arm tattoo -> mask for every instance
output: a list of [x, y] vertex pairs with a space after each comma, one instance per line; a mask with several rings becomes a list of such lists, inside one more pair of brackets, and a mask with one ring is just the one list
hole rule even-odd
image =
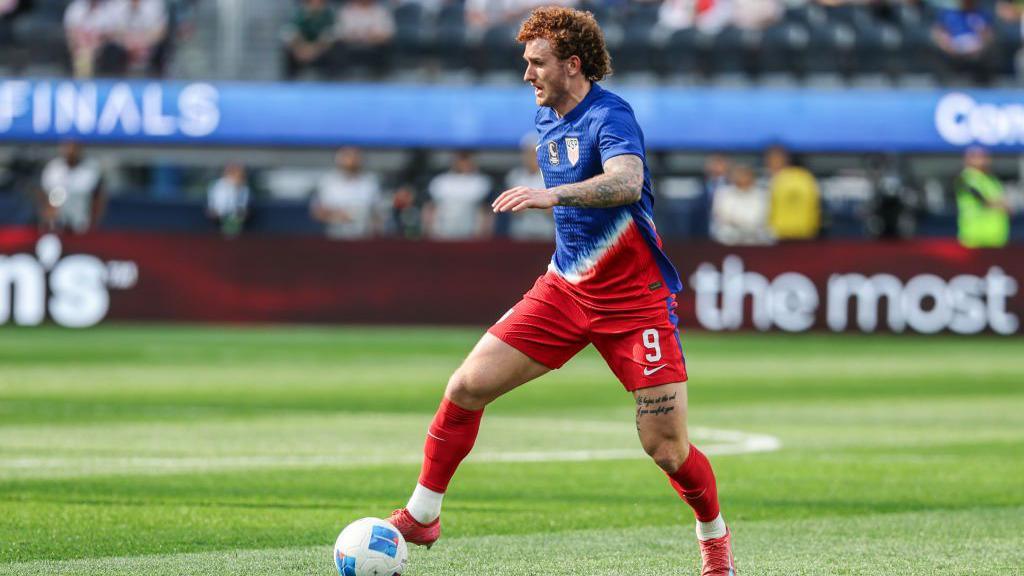
[[644, 172], [642, 159], [635, 155], [621, 155], [610, 159], [604, 165], [604, 173], [593, 177], [582, 182], [560, 186], [554, 189], [559, 205], [581, 207], [612, 207], [635, 203], [640, 199], [642, 192]]

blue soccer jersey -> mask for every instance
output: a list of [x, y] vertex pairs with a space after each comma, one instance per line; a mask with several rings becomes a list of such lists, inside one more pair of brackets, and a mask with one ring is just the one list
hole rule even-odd
[[644, 162], [643, 196], [633, 204], [609, 208], [555, 207], [556, 247], [549, 270], [578, 296], [595, 307], [625, 308], [638, 299], [663, 298], [682, 289], [678, 273], [663, 251], [653, 221], [653, 192], [645, 155], [644, 137], [631, 108], [622, 98], [592, 82], [590, 93], [571, 111], [561, 119], [551, 108], [543, 107], [537, 112], [536, 122], [539, 135], [538, 160], [547, 188], [581, 182], [603, 173], [603, 164], [613, 157], [625, 154], [638, 155]]

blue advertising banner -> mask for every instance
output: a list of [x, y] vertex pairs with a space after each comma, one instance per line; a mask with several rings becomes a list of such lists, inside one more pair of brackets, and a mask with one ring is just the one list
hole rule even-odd
[[[100, 143], [210, 145], [276, 147], [357, 145], [378, 147], [513, 148], [532, 130], [535, 108], [530, 87], [442, 87], [438, 86], [150, 82], [0, 79], [0, 142], [51, 142], [69, 138]], [[847, 90], [842, 91], [681, 88], [624, 88], [619, 91], [631, 104], [646, 135], [648, 148], [656, 150], [753, 150], [777, 143], [802, 151], [831, 152], [950, 152], [975, 143], [1006, 151], [1024, 151], [1024, 91], [983, 90], [959, 92], [929, 91]]]

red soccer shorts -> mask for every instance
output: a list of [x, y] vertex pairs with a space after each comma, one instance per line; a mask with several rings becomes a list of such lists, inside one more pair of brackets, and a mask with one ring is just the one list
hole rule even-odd
[[515, 306], [489, 329], [489, 333], [551, 369], [558, 369], [589, 343], [594, 345], [627, 391], [686, 381], [687, 375], [677, 328], [674, 297], [619, 311], [593, 311], [547, 276], [542, 276]]

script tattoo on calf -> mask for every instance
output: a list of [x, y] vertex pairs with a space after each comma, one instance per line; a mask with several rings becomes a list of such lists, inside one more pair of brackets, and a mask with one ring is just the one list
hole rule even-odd
[[637, 428], [639, 431], [641, 417], [650, 415], [651, 416], [667, 415], [675, 411], [675, 401], [678, 393], [672, 393], [671, 395], [665, 394], [655, 397], [649, 397], [641, 395], [637, 396], [636, 401], [636, 420]]

